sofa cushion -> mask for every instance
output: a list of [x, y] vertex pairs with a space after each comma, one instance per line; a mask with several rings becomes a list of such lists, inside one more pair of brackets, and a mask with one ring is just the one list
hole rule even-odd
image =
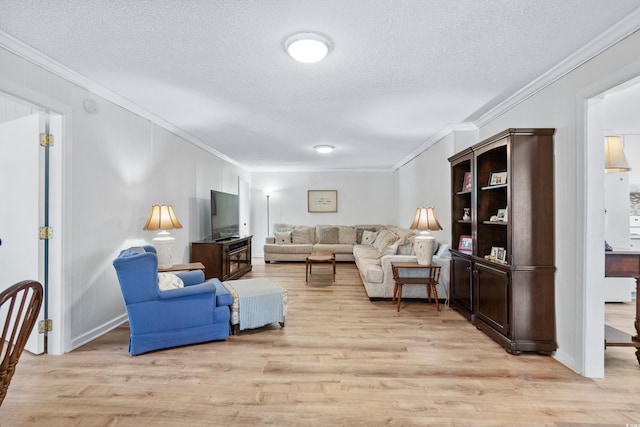
[[353, 245], [356, 244], [357, 231], [354, 227], [340, 226], [338, 229], [338, 243], [343, 244], [349, 244]]
[[310, 254], [314, 245], [308, 244], [290, 244], [286, 245], [272, 244], [264, 244], [264, 253], [281, 254]]
[[291, 231], [291, 237], [292, 243], [297, 244], [313, 244], [309, 231], [311, 230], [308, 228], [298, 228], [300, 229], [295, 229]]
[[338, 227], [316, 226], [316, 242], [323, 244], [338, 244]]
[[312, 246], [314, 250], [328, 250], [334, 252], [334, 254], [353, 254], [353, 245], [347, 244], [324, 244], [318, 243]]
[[180, 277], [175, 274], [171, 273], [158, 273], [158, 286], [161, 291], [180, 288], [184, 288], [184, 283]]
[[288, 244], [292, 243], [292, 232], [276, 232], [275, 235], [275, 243], [278, 244]]
[[371, 231], [367, 230], [364, 230], [362, 234], [361, 244], [366, 244], [373, 245], [374, 242], [378, 235], [378, 232]]
[[367, 259], [362, 260], [361, 264], [359, 267], [361, 274], [363, 277], [364, 281], [371, 283], [383, 283], [384, 276], [382, 267], [379, 260], [366, 258]]

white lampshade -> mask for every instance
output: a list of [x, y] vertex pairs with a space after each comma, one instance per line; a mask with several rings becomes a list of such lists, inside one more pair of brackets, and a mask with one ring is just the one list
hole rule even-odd
[[618, 136], [605, 136], [605, 172], [608, 173], [627, 172], [631, 170], [626, 159], [622, 144], [622, 139]]
[[435, 238], [429, 234], [429, 230], [442, 230], [442, 228], [436, 217], [434, 207], [430, 207], [428, 208], [418, 208], [413, 221], [409, 229], [414, 229], [421, 230], [421, 233], [415, 237], [415, 251], [418, 264], [425, 265], [431, 265], [435, 244]]
[[150, 231], [160, 230], [157, 236], [152, 240], [157, 252], [158, 260], [158, 268], [170, 268], [173, 264], [173, 250], [175, 239], [171, 236], [167, 230], [183, 228], [178, 220], [173, 209], [172, 205], [153, 205], [143, 230], [152, 230]]

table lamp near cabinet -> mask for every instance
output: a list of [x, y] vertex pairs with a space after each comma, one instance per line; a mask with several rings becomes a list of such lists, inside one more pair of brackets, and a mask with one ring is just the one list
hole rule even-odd
[[430, 207], [426, 208], [422, 207], [417, 209], [414, 219], [410, 227], [410, 229], [422, 230], [415, 238], [414, 246], [418, 264], [425, 265], [431, 265], [435, 244], [435, 238], [428, 232], [431, 230], [443, 230], [437, 219], [434, 208]]
[[172, 205], [153, 205], [147, 221], [142, 230], [156, 231], [160, 230], [158, 234], [152, 241], [156, 249], [158, 258], [158, 268], [163, 269], [170, 268], [173, 264], [173, 250], [175, 238], [171, 236], [167, 230], [183, 228], [176, 216]]

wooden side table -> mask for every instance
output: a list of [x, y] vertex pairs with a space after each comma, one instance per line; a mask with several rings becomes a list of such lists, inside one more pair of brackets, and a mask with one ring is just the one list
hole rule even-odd
[[335, 282], [336, 267], [335, 260], [335, 255], [332, 251], [328, 250], [314, 250], [306, 259], [306, 281], [308, 281], [308, 277], [312, 270], [312, 263], [332, 263], [333, 271], [333, 281]]
[[[431, 302], [431, 296], [433, 291], [437, 310], [440, 311], [438, 300], [437, 287], [440, 278], [441, 266], [435, 264], [425, 265], [418, 264], [417, 262], [392, 262], [392, 270], [395, 283], [392, 301], [395, 304], [397, 299], [397, 310], [399, 313], [401, 302], [403, 285], [426, 285], [429, 302]], [[405, 277], [401, 276], [400, 269], [429, 269], [428, 274], [423, 277]]]
[[200, 270], [205, 271], [205, 266], [200, 262], [192, 262], [194, 263], [179, 264], [175, 264], [168, 268], [159, 268], [157, 272], [168, 272], [183, 271]]

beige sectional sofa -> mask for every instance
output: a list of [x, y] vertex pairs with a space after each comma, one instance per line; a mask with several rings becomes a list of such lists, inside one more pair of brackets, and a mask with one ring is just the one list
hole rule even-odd
[[[284, 224], [275, 224], [274, 229], [274, 236], [267, 237], [264, 247], [264, 262], [281, 261], [304, 261], [313, 249], [325, 249], [334, 251], [337, 261], [355, 261], [367, 294], [370, 299], [389, 299], [393, 297], [394, 282], [391, 267], [392, 262], [404, 262], [417, 260], [413, 248], [413, 238], [418, 232], [393, 226], [375, 225], [357, 225], [353, 226], [329, 225], [308, 226]], [[450, 261], [449, 246], [445, 244], [439, 244], [433, 257], [433, 263], [441, 265], [441, 278], [437, 289], [440, 300], [449, 300]], [[403, 298], [427, 298], [426, 286], [406, 286], [403, 292]], [[425, 274], [426, 270], [408, 270], [405, 275], [418, 275]]]

